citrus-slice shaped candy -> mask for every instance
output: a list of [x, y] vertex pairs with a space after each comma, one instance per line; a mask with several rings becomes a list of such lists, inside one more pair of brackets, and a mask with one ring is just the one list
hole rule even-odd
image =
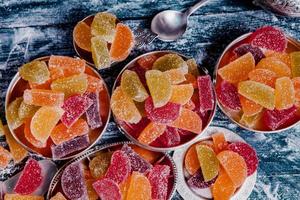
[[152, 199], [158, 199], [165, 200], [167, 199], [168, 191], [168, 186], [170, 173], [171, 171], [169, 166], [167, 165], [155, 165], [149, 173], [148, 176], [147, 176], [151, 185], [152, 195], [151, 194]]
[[57, 193], [55, 193], [57, 194], [49, 199], [51, 200], [67, 200], [63, 195], [63, 194], [59, 192]]
[[31, 118], [39, 108], [38, 106], [31, 105], [27, 104], [23, 101], [24, 102], [21, 102], [18, 112], [19, 118], [22, 120], [29, 118]]
[[233, 195], [236, 189], [233, 183], [230, 178], [227, 174], [224, 169], [221, 168], [219, 175], [216, 180], [213, 186], [212, 187], [213, 198], [216, 200], [226, 200], [230, 199]]
[[228, 144], [225, 138], [224, 133], [216, 133], [212, 135], [213, 143], [214, 150], [216, 154], [217, 154], [222, 151], [226, 149], [227, 149]]
[[131, 177], [130, 184], [127, 195], [127, 200], [147, 200], [151, 199], [151, 185], [147, 177], [142, 174], [138, 172], [133, 172]]
[[190, 59], [186, 61], [186, 62], [188, 66], [188, 73], [189, 73], [196, 77], [200, 75], [199, 74], [198, 66], [195, 59]]
[[110, 152], [101, 152], [100, 154], [96, 156], [89, 162], [89, 166], [90, 172], [93, 178], [98, 179], [104, 177], [105, 174], [109, 166], [111, 161], [112, 153]]
[[93, 183], [93, 187], [96, 192], [101, 199], [102, 200], [121, 200], [122, 198], [120, 189], [118, 184], [112, 180], [107, 178], [102, 178], [104, 179], [100, 179]]
[[249, 79], [253, 81], [259, 82], [267, 85], [273, 88], [275, 87], [275, 82], [278, 77], [276, 73], [268, 69], [258, 68], [259, 69], [255, 69], [248, 74]]
[[0, 147], [0, 169], [3, 169], [7, 167], [12, 158], [12, 157], [9, 151], [5, 149], [1, 146]]
[[185, 156], [185, 168], [187, 171], [191, 176], [195, 174], [200, 168], [200, 164], [198, 159], [197, 152], [195, 146], [197, 145], [192, 145], [188, 150]]
[[149, 144], [151, 143], [164, 133], [164, 132], [166, 129], [166, 125], [162, 124], [154, 123], [155, 122], [150, 122], [141, 133], [138, 138], [138, 141], [145, 144]]
[[218, 99], [223, 106], [228, 109], [230, 109], [234, 111], [238, 111], [241, 109], [241, 105], [237, 89], [234, 85], [228, 82], [224, 81], [223, 80], [219, 86], [217, 86], [216, 91], [218, 98]]
[[36, 139], [32, 134], [30, 129], [31, 119], [26, 119], [24, 122], [24, 135], [27, 141], [33, 145], [35, 147], [39, 148], [43, 148], [47, 146], [47, 142], [45, 143], [43, 143]]
[[185, 75], [181, 69], [179, 68], [175, 68], [177, 69], [171, 69], [164, 72], [169, 78], [171, 82], [171, 84], [175, 85], [181, 83], [186, 80]]
[[288, 66], [291, 67], [291, 58], [289, 54], [285, 52], [278, 52], [270, 50], [266, 50], [268, 51], [264, 51], [266, 52], [264, 53], [266, 57], [275, 57], [277, 58]]
[[263, 107], [260, 105], [252, 101], [241, 95], [239, 95], [240, 100], [243, 112], [244, 115], [247, 116], [252, 116], [257, 114], [262, 111]]
[[12, 129], [16, 129], [17, 128], [23, 124], [23, 120], [19, 117], [19, 110], [20, 106], [23, 101], [23, 99], [22, 97], [18, 97], [8, 105], [6, 113], [7, 124], [8, 123]]
[[267, 69], [274, 72], [278, 77], [282, 77], [285, 76], [290, 77], [291, 75], [291, 70], [287, 65], [277, 58], [275, 57], [268, 57], [263, 59], [257, 64], [256, 69]]
[[300, 51], [296, 52], [294, 52], [290, 54], [291, 62], [292, 76], [295, 77], [300, 77]]
[[154, 63], [152, 69], [158, 70], [163, 72], [171, 69], [175, 69], [180, 68], [183, 72], [185, 75], [188, 71], [188, 67], [185, 61], [179, 55], [175, 54], [167, 54], [157, 59]]
[[76, 44], [79, 47], [84, 50], [90, 52], [91, 50], [91, 39], [92, 37], [90, 25], [89, 27], [85, 22], [81, 21], [79, 22], [78, 22], [73, 31], [73, 37]]
[[44, 197], [42, 196], [31, 195], [27, 195], [11, 194], [5, 194], [4, 196], [4, 200], [44, 200]]

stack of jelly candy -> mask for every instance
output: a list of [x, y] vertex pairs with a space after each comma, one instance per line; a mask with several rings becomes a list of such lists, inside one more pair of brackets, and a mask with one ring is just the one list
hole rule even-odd
[[100, 92], [104, 89], [102, 79], [85, 73], [86, 64], [84, 60], [63, 56], [51, 56], [48, 62], [40, 61], [33, 61], [24, 65], [19, 69], [19, 73], [22, 79], [26, 81], [25, 90], [21, 91], [24, 95], [14, 99], [8, 106], [6, 115], [9, 126], [13, 129], [18, 129], [19, 137], [24, 139], [26, 145], [39, 152], [52, 152], [53, 159], [59, 159], [73, 154], [84, 149], [90, 145], [89, 135], [92, 130], [100, 128], [103, 125], [100, 113]]
[[213, 111], [215, 103], [213, 89], [211, 79], [209, 75], [199, 75], [197, 64], [193, 59], [185, 61], [181, 56], [172, 53], [170, 54], [150, 54], [140, 58], [137, 62], [123, 72], [117, 86], [112, 95], [111, 106], [113, 112], [117, 120], [125, 130], [143, 144], [162, 148], [173, 147], [186, 142], [202, 132], [203, 128], [207, 125], [209, 117]]
[[[255, 150], [247, 144], [242, 142], [231, 142], [227, 141], [223, 133], [214, 133], [211, 140], [205, 140], [192, 145], [185, 154], [184, 165], [184, 174], [186, 174], [186, 180], [189, 187], [197, 194], [201, 196], [211, 196], [216, 200], [223, 200], [230, 199], [243, 184], [248, 176], [251, 176], [256, 170], [258, 166], [258, 159]], [[206, 193], [212, 193], [209, 195]]]
[[80, 21], [75, 27], [73, 32], [73, 36], [75, 44], [82, 50], [83, 50], [89, 54], [91, 53], [94, 64], [99, 69], [105, 68], [109, 67], [112, 62], [119, 62], [125, 60], [129, 55], [134, 45], [134, 36], [130, 28], [126, 25], [118, 22], [118, 20], [116, 16], [110, 13], [104, 12], [100, 12], [95, 15], [91, 23], [87, 23], [84, 21]]
[[299, 85], [300, 81], [300, 51], [293, 51], [287, 48], [287, 39], [282, 30], [270, 26], [266, 26], [258, 29], [247, 38], [234, 46], [227, 52], [228, 61], [223, 62], [218, 70], [217, 95], [219, 101], [225, 110], [232, 118], [245, 126], [255, 130], [268, 131], [273, 131], [287, 127], [299, 121], [300, 117], [299, 113], [300, 101], [299, 95], [300, 89]]
[[119, 146], [103, 150], [96, 153], [86, 161], [84, 160], [72, 163], [63, 170], [60, 183], [62, 189], [58, 189], [59, 192], [50, 200], [61, 199], [89, 199], [96, 200], [100, 198], [102, 200], [130, 200], [134, 199], [138, 200], [151, 199], [158, 199], [162, 200], [169, 199], [172, 186], [173, 186], [173, 173], [170, 162], [160, 156], [164, 154], [149, 151], [133, 145], [124, 144], [123, 146]]

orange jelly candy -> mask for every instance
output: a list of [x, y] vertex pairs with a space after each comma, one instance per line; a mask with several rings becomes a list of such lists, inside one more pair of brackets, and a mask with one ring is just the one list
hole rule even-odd
[[34, 146], [38, 148], [43, 148], [47, 146], [47, 142], [43, 143], [34, 138], [34, 136], [32, 134], [30, 129], [31, 119], [26, 119], [24, 123], [24, 135], [27, 141], [29, 142]]
[[190, 175], [194, 175], [198, 170], [199, 168], [200, 170], [200, 164], [198, 159], [197, 152], [195, 146], [197, 145], [192, 145], [188, 150], [185, 156], [185, 168]]
[[96, 200], [98, 199], [98, 195], [94, 189], [92, 185], [95, 181], [96, 180], [90, 179], [89, 179], [85, 181], [87, 189], [88, 200]]
[[146, 149], [142, 148], [138, 146], [131, 146], [132, 149], [142, 157], [142, 158], [151, 163], [153, 163], [159, 158], [159, 154], [155, 152], [150, 151]]
[[139, 59], [138, 58], [137, 64], [138, 62], [139, 66], [147, 70], [148, 70], [152, 69], [153, 63], [157, 60], [157, 56], [153, 54], [148, 55], [144, 56]]
[[52, 80], [50, 79], [45, 82], [46, 83], [38, 84], [29, 82], [29, 85], [31, 89], [46, 89], [44, 90], [50, 89], [50, 84], [51, 86]]
[[4, 135], [4, 128], [1, 118], [0, 121], [0, 136]]
[[258, 82], [263, 83], [270, 86], [270, 87], [274, 88], [275, 86], [275, 82], [277, 78], [278, 77], [276, 73], [270, 70], [266, 69], [255, 69], [248, 74], [249, 79]]
[[131, 176], [128, 176], [126, 180], [120, 184], [120, 189], [122, 197], [122, 200], [126, 200], [129, 187], [130, 186]]
[[139, 137], [138, 136], [138, 141], [142, 142], [140, 143], [149, 144], [153, 142], [153, 141], [163, 134], [166, 129], [166, 125], [162, 124], [154, 123], [155, 122], [150, 122], [141, 133]]
[[232, 151], [226, 150], [221, 152], [217, 155], [217, 157], [220, 162], [220, 163], [233, 183], [234, 187], [237, 188], [241, 186], [244, 182], [247, 177], [247, 166], [245, 160], [238, 154]]
[[222, 79], [226, 80], [228, 82], [233, 83], [237, 83], [241, 81], [247, 80], [248, 76], [248, 73], [254, 69], [255, 67], [255, 62], [254, 58], [250, 52], [238, 58], [232, 62], [223, 67], [218, 70], [218, 74], [220, 75]]
[[263, 107], [260, 105], [248, 99], [241, 95], [239, 95], [239, 97], [241, 104], [243, 112], [244, 115], [247, 116], [251, 116], [255, 115], [260, 112], [262, 111]]
[[3, 169], [8, 166], [9, 162], [11, 161], [12, 157], [9, 151], [8, 151], [1, 146], [0, 147], [0, 169]]
[[278, 52], [270, 50], [268, 50], [264, 53], [266, 57], [275, 57], [284, 63], [288, 66], [291, 67], [291, 59], [289, 54], [284, 52]]
[[192, 84], [183, 84], [181, 85], [172, 85], [172, 96], [171, 94], [170, 102], [171, 102], [183, 105], [187, 103], [188, 103], [192, 96], [194, 92], [194, 89]]
[[150, 200], [151, 198], [151, 185], [147, 177], [142, 174], [138, 172], [133, 172], [131, 176], [129, 190], [128, 188], [127, 198], [125, 199], [130, 200]]
[[58, 192], [55, 196], [51, 197], [51, 199], [49, 200], [67, 200], [63, 195], [62, 193]]
[[264, 58], [257, 64], [256, 68], [259, 69], [267, 69], [271, 71], [275, 72], [278, 77], [282, 77], [285, 76], [290, 77], [291, 75], [291, 70], [287, 65], [277, 58], [275, 57], [266, 57], [268, 58]]
[[185, 78], [186, 80], [182, 83], [186, 84], [189, 83], [193, 85], [194, 88], [198, 88], [197, 81], [196, 77], [193, 75], [189, 73], [187, 73], [186, 75], [185, 73]]
[[167, 75], [171, 82], [171, 84], [177, 84], [181, 83], [186, 80], [185, 75], [182, 70], [183, 69], [178, 68], [176, 69], [171, 69], [164, 72], [162, 73], [165, 73]]
[[44, 197], [40, 196], [31, 195], [27, 195], [11, 194], [5, 194], [4, 196], [4, 200], [44, 200]]
[[131, 30], [127, 25], [120, 23], [118, 23], [116, 27], [116, 33], [110, 49], [110, 55], [112, 60], [115, 61], [121, 61], [126, 59], [130, 53], [134, 45], [134, 36]]
[[103, 81], [99, 78], [89, 75], [87, 75], [87, 80], [88, 84], [87, 89], [88, 92], [101, 92], [99, 91], [103, 90], [104, 86], [103, 85]]
[[84, 50], [88, 51], [89, 53], [91, 50], [91, 40], [92, 36], [91, 31], [91, 27], [86, 24], [85, 22], [81, 21], [79, 22], [78, 22], [74, 29], [73, 33], [73, 37], [75, 42], [77, 46]]
[[300, 77], [295, 77], [297, 78], [293, 78], [293, 81], [292, 79], [295, 91], [295, 95], [296, 101], [300, 101]]
[[235, 187], [229, 176], [227, 174], [224, 169], [221, 168], [221, 169], [217, 178], [215, 182], [212, 187], [212, 192], [214, 200], [229, 200], [234, 193], [236, 188]]
[[226, 149], [228, 145], [228, 144], [223, 133], [216, 133], [212, 135], [213, 143], [213, 147], [216, 154], [217, 154], [222, 151]]
[[62, 105], [64, 101], [64, 93], [50, 90], [36, 89], [28, 90], [27, 88], [24, 92], [23, 98], [25, 103], [30, 105], [43, 106], [62, 106]]
[[290, 108], [294, 103], [295, 101], [295, 93], [294, 86], [292, 80], [288, 77], [281, 77], [276, 80], [275, 89], [275, 108], [279, 110]]

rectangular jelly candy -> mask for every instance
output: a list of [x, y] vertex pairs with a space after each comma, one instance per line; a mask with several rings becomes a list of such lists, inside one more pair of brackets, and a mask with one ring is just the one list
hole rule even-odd
[[300, 75], [300, 52], [294, 52], [290, 54], [291, 61], [292, 75], [294, 77], [299, 77]]
[[152, 199], [160, 199], [164, 200], [167, 199], [168, 189], [168, 180], [170, 173], [170, 167], [167, 165], [155, 165], [148, 175], [148, 178], [151, 185], [152, 195]]
[[26, 89], [23, 95], [24, 101], [26, 104], [40, 106], [60, 106], [63, 104], [64, 98], [64, 93], [62, 92], [48, 90], [38, 89], [34, 89], [30, 90]]
[[84, 136], [80, 136], [73, 139], [60, 144], [56, 146], [53, 145], [51, 148], [52, 153], [52, 157], [55, 159], [63, 158], [64, 157], [71, 154], [84, 149], [89, 146], [90, 142], [89, 137], [88, 135], [82, 135]]
[[213, 88], [210, 76], [208, 75], [204, 76], [199, 76], [197, 79], [198, 86], [199, 92], [200, 110], [200, 112], [204, 112], [208, 111], [213, 110], [214, 106], [214, 99]]
[[92, 104], [87, 110], [86, 113], [87, 121], [91, 129], [95, 129], [100, 127], [102, 126], [102, 122], [100, 112], [100, 108], [99, 93], [86, 93], [86, 96], [90, 99], [91, 99], [93, 103]]

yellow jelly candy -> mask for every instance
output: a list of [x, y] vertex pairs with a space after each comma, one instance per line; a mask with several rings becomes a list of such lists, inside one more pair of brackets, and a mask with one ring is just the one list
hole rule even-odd
[[9, 104], [7, 108], [6, 115], [7, 122], [12, 129], [16, 129], [17, 128], [23, 124], [23, 120], [19, 117], [19, 109], [21, 104], [24, 98], [20, 97], [18, 98], [17, 98]]
[[117, 119], [125, 121], [129, 123], [138, 123], [141, 119], [142, 118], [140, 113], [139, 112], [132, 99], [131, 99], [122, 91], [121, 87], [117, 87], [113, 93], [111, 99], [111, 108], [114, 114], [117, 118]]
[[252, 81], [243, 81], [238, 84], [238, 93], [250, 100], [268, 109], [273, 110], [275, 106], [275, 94], [274, 89], [269, 86], [266, 85], [258, 82]]
[[64, 112], [63, 108], [57, 107], [41, 107], [35, 114], [32, 119], [31, 122], [30, 127], [32, 134], [34, 138], [43, 143], [45, 143], [49, 137], [52, 131], [60, 119]]
[[291, 59], [291, 63], [292, 75], [294, 77], [300, 77], [300, 51], [296, 52], [294, 52], [290, 54]]
[[0, 136], [4, 135], [4, 128], [1, 118], [0, 121]]
[[148, 87], [150, 91], [151, 96], [153, 100], [154, 106], [155, 108], [161, 107], [167, 104], [170, 99], [172, 94], [172, 90], [171, 83], [167, 75], [160, 71], [156, 70], [148, 70], [145, 75]]
[[284, 63], [277, 58], [275, 57], [266, 57], [268, 58], [264, 58], [257, 64], [256, 68], [258, 69], [262, 68], [263, 69], [267, 69], [276, 73], [278, 77], [282, 77], [285, 76], [290, 77], [291, 75], [291, 69]]
[[110, 13], [105, 12], [101, 12], [96, 14], [91, 25], [91, 29], [92, 35], [97, 36], [98, 36], [104, 40], [111, 43], [113, 40], [115, 34], [116, 20], [117, 20], [116, 16]]
[[44, 197], [43, 196], [27, 195], [11, 194], [5, 194], [4, 196], [4, 200], [44, 200]]
[[240, 123], [248, 127], [253, 129], [257, 129], [258, 128], [261, 117], [261, 113], [258, 113], [258, 114], [250, 116], [245, 116], [247, 115], [243, 114], [240, 120]]
[[300, 77], [295, 77], [297, 78], [293, 78], [293, 83], [295, 91], [295, 95], [296, 101], [300, 101]]
[[239, 95], [240, 102], [242, 107], [243, 113], [246, 116], [251, 116], [255, 115], [260, 112], [262, 111], [263, 107], [260, 105], [248, 99], [243, 96]]
[[291, 67], [291, 59], [289, 54], [284, 52], [278, 52], [270, 50], [268, 50], [264, 53], [266, 57], [275, 57], [277, 58], [288, 66]]
[[85, 22], [81, 21], [79, 22], [78, 22], [74, 29], [73, 33], [73, 37], [75, 42], [80, 48], [89, 52], [91, 51], [91, 40], [92, 36], [91, 33], [91, 29]]
[[32, 61], [32, 62], [24, 64], [23, 66], [19, 68], [19, 72], [21, 77], [25, 80], [30, 81], [28, 82], [34, 83], [41, 84], [47, 81], [50, 77], [50, 73], [46, 64], [44, 61]]
[[197, 63], [196, 63], [195, 59], [190, 59], [186, 61], [186, 62], [188, 66], [188, 73], [189, 73], [195, 76], [195, 77], [199, 76], [199, 72]]
[[67, 200], [63, 195], [63, 194], [59, 192], [57, 193], [56, 194], [56, 195], [50, 198], [52, 199], [49, 200]]
[[31, 118], [39, 108], [38, 106], [26, 104], [24, 101], [22, 101], [19, 108], [18, 113], [20, 119], [23, 120], [27, 118]]
[[144, 129], [141, 133], [138, 138], [138, 141], [145, 144], [149, 144], [151, 143], [164, 133], [166, 129], [166, 125], [163, 124], [159, 124], [154, 122], [150, 122]]
[[105, 68], [109, 67], [111, 62], [109, 52], [106, 41], [102, 39], [103, 38], [96, 36], [98, 37], [93, 37], [91, 40], [91, 48], [93, 61], [95, 65], [98, 69]]
[[12, 158], [12, 157], [9, 151], [8, 151], [1, 146], [0, 147], [0, 169], [4, 169], [8, 165]]
[[221, 168], [220, 172], [215, 182], [212, 187], [212, 192], [214, 200], [229, 200], [233, 195], [236, 189], [233, 183], [230, 178], [227, 174], [224, 169]]
[[96, 180], [90, 179], [89, 179], [85, 181], [87, 189], [88, 200], [96, 200], [98, 199], [98, 195], [94, 189], [92, 185], [95, 181]]
[[172, 95], [170, 99], [170, 103], [171, 102], [183, 105], [187, 103], [188, 103], [192, 96], [194, 92], [194, 89], [192, 84], [183, 84], [181, 85], [172, 85]]
[[143, 102], [149, 96], [146, 90], [140, 80], [139, 77], [135, 71], [127, 70], [125, 70], [122, 75], [121, 80], [121, 85], [122, 91], [123, 91], [130, 97], [134, 100], [138, 102]]
[[130, 179], [130, 185], [127, 194], [127, 200], [150, 200], [151, 198], [151, 185], [147, 177], [142, 174], [138, 172], [133, 172]]
[[294, 104], [295, 100], [295, 93], [294, 86], [292, 80], [288, 77], [281, 77], [276, 80], [275, 87], [275, 105], [276, 109], [280, 110], [289, 108]]
[[167, 75], [171, 82], [171, 84], [177, 84], [181, 83], [186, 80], [185, 75], [181, 69], [179, 68], [175, 69], [171, 69], [164, 72]]
[[220, 75], [222, 79], [226, 80], [228, 82], [233, 83], [237, 83], [248, 79], [248, 73], [252, 71], [255, 67], [255, 62], [254, 58], [250, 52], [240, 57], [223, 67], [218, 70], [218, 75]]
[[188, 67], [185, 61], [179, 55], [175, 54], [167, 54], [157, 59], [154, 63], [152, 69], [154, 69], [159, 70], [163, 72], [171, 69], [175, 69], [180, 68], [183, 72], [185, 75], [188, 71]]

